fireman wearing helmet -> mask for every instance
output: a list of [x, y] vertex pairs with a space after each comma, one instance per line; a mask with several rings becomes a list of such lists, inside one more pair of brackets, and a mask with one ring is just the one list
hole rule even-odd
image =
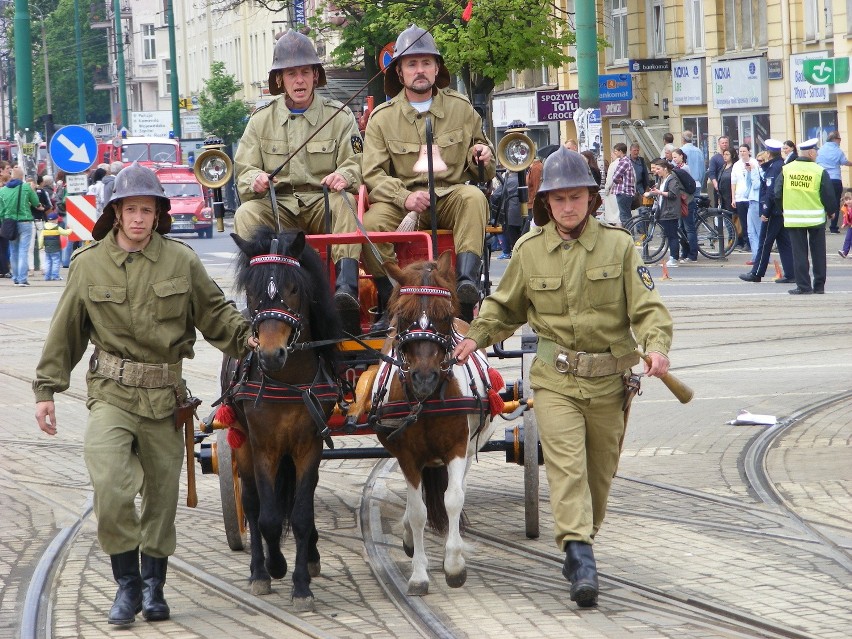
[[[183, 358], [192, 358], [197, 329], [214, 346], [236, 358], [258, 345], [247, 321], [225, 297], [194, 252], [185, 243], [162, 236], [170, 229], [169, 201], [153, 171], [134, 163], [117, 174], [113, 194], [91, 233], [96, 241], [74, 253], [65, 289], [57, 305], [33, 383], [38, 426], [48, 435], [56, 435], [58, 425], [53, 395], [68, 389], [71, 371], [83, 356], [90, 342], [95, 346], [87, 377], [89, 418], [84, 442], [84, 456], [93, 487], [98, 539], [103, 550], [109, 555], [118, 590], [107, 620], [113, 625], [131, 624], [140, 610], [147, 621], [168, 620], [170, 611], [163, 592], [169, 557], [176, 548], [175, 520], [185, 435], [175, 428], [175, 409], [188, 395], [181, 374]], [[141, 514], [133, 501], [141, 494]]]
[[[235, 157], [237, 186], [242, 203], [235, 212], [234, 231], [243, 238], [250, 238], [257, 226], [276, 227], [269, 195], [270, 181], [269, 174], [289, 160], [273, 180], [277, 200], [279, 221], [284, 228], [296, 228], [315, 234], [326, 234], [323, 186], [330, 188], [331, 230], [333, 234], [356, 232], [355, 215], [339, 193], [347, 189], [356, 192], [361, 182], [360, 153], [362, 149], [362, 140], [354, 115], [339, 102], [316, 94], [315, 89], [326, 85], [326, 75], [312, 43], [307, 36], [289, 29], [276, 42], [268, 82], [270, 95], [279, 96], [253, 113], [242, 136]], [[336, 272], [334, 300], [348, 331], [360, 333], [358, 321], [358, 264], [361, 248], [359, 244], [336, 245], [331, 250]]]
[[[446, 171], [435, 171], [436, 214], [439, 228], [453, 229], [459, 299], [463, 317], [472, 318], [473, 307], [480, 299], [480, 273], [488, 203], [482, 191], [466, 182], [478, 179], [480, 162], [484, 163], [486, 180], [495, 177], [496, 164], [491, 144], [482, 131], [482, 120], [465, 96], [449, 88], [450, 75], [431, 35], [423, 29], [412, 25], [397, 38], [392, 59], [385, 71], [385, 93], [392, 97], [373, 111], [367, 126], [363, 159], [364, 181], [370, 193], [371, 206], [363, 218], [368, 231], [408, 231], [431, 228], [428, 174], [415, 170], [415, 164], [426, 142], [425, 117], [432, 118], [434, 150], [447, 166]], [[364, 252], [366, 268], [374, 275], [381, 306], [386, 309], [393, 287], [381, 266], [371, 252]], [[395, 260], [392, 245], [384, 244], [378, 246], [384, 261]], [[387, 328], [386, 314], [375, 328]]]
[[612, 479], [616, 471], [625, 428], [626, 392], [624, 377], [638, 361], [637, 342], [650, 357], [651, 364], [645, 366], [645, 375], [661, 376], [669, 370], [667, 355], [672, 339], [672, 320], [659, 295], [648, 270], [639, 257], [629, 234], [596, 221], [592, 207], [599, 188], [583, 156], [562, 146], [544, 162], [542, 183], [534, 200], [534, 221], [539, 227], [521, 237], [496, 291], [483, 301], [478, 317], [453, 353], [462, 363], [474, 349], [487, 347], [528, 322], [538, 336], [537, 354], [529, 373], [534, 392], [535, 410], [550, 489], [557, 545], [566, 553], [563, 574], [570, 583], [570, 598], [583, 608], [597, 604], [598, 582], [592, 542], [603, 521]]

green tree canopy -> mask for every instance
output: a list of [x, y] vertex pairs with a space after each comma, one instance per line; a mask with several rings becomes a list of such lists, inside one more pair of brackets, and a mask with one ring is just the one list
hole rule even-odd
[[211, 74], [209, 79], [205, 80], [205, 87], [199, 97], [200, 107], [199, 115], [201, 125], [205, 132], [220, 137], [227, 145], [239, 140], [246, 126], [246, 120], [249, 110], [247, 106], [243, 101], [234, 99], [234, 95], [242, 88], [234, 76], [226, 73], [224, 62], [217, 61], [211, 64]]

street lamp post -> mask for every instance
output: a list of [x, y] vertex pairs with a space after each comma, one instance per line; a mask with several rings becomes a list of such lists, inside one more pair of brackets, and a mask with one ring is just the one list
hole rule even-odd
[[[49, 144], [53, 134], [52, 98], [49, 71], [48, 54], [44, 16], [41, 10], [37, 7], [33, 5], [32, 9], [38, 13], [41, 26], [41, 35], [45, 81], [45, 94], [46, 104], [45, 127], [45, 140]], [[53, 173], [52, 163], [48, 155], [47, 162], [49, 163], [48, 172]]]

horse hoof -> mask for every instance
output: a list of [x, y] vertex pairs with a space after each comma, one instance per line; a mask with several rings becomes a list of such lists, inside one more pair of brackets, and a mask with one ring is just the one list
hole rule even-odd
[[428, 594], [429, 588], [429, 581], [423, 582], [409, 582], [408, 587], [407, 594], [410, 596], [423, 596]]
[[308, 569], [309, 575], [313, 578], [319, 577], [321, 573], [321, 564], [319, 560], [315, 562], [308, 562]]
[[414, 549], [413, 545], [409, 546], [403, 539], [402, 545], [404, 551], [407, 556], [407, 557], [412, 558], [414, 555]]
[[261, 596], [268, 595], [272, 593], [271, 584], [271, 580], [255, 580], [251, 582], [251, 595]]
[[292, 600], [293, 606], [295, 612], [315, 612], [315, 607], [314, 598], [310, 597], [298, 598], [294, 597]]
[[466, 567], [459, 573], [454, 575], [449, 573], [445, 574], [446, 584], [451, 588], [458, 588], [464, 585], [466, 581], [467, 575]]

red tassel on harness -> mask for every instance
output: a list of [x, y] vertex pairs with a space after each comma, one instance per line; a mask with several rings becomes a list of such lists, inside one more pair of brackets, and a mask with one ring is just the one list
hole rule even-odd
[[229, 427], [226, 438], [229, 445], [232, 449], [239, 449], [244, 443], [246, 439], [245, 433], [237, 427]]
[[217, 410], [215, 415], [214, 420], [223, 426], [229, 426], [236, 422], [236, 414], [232, 406], [223, 403]]
[[464, 22], [469, 22], [472, 16], [473, 6], [473, 0], [468, 0], [467, 4], [463, 12], [461, 17]]
[[505, 383], [499, 371], [492, 367], [488, 367], [488, 374], [489, 381], [491, 388], [487, 391], [491, 418], [502, 413], [504, 408], [505, 402], [497, 391], [505, 387]]

